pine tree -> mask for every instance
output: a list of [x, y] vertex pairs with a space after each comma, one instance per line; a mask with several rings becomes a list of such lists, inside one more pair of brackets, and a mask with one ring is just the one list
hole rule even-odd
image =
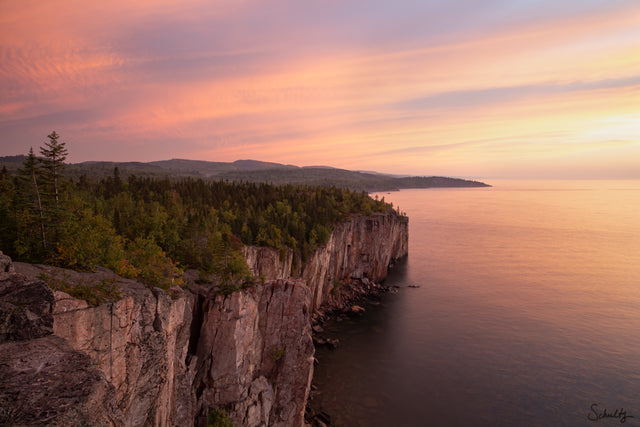
[[58, 140], [59, 136], [54, 130], [49, 136], [48, 134], [49, 141], [45, 142], [45, 146], [40, 148], [40, 152], [43, 157], [42, 161], [43, 167], [47, 173], [45, 175], [48, 182], [52, 187], [56, 211], [58, 211], [60, 207], [59, 199], [60, 189], [59, 182], [62, 179], [61, 172], [65, 167], [64, 162], [68, 153], [64, 142]]
[[59, 136], [55, 131], [46, 137], [49, 138], [39, 150], [43, 157], [40, 159], [42, 166], [43, 187], [42, 191], [43, 199], [43, 204], [47, 220], [49, 248], [47, 250], [47, 256], [51, 257], [55, 257], [55, 251], [62, 237], [64, 223], [70, 219], [68, 206], [63, 206], [61, 198], [63, 188], [65, 188], [66, 181], [61, 173], [65, 166], [64, 162], [68, 153], [64, 142], [59, 141]]

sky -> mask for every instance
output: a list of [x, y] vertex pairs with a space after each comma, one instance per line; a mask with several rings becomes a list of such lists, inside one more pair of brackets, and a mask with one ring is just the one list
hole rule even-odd
[[71, 163], [94, 160], [149, 161], [177, 158], [218, 161], [252, 159], [299, 165], [318, 165], [401, 174], [438, 175], [477, 178], [640, 178], [640, 0], [395, 0], [155, 0], [93, 2], [81, 0], [0, 0], [0, 155], [24, 154], [42, 145], [54, 129], [66, 143]]

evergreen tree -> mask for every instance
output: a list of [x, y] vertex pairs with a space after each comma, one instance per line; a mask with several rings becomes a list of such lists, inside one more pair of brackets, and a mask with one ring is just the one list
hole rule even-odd
[[49, 136], [48, 134], [49, 141], [45, 142], [45, 146], [40, 148], [40, 152], [43, 157], [42, 161], [43, 167], [46, 172], [45, 177], [52, 189], [53, 196], [55, 201], [55, 209], [60, 210], [59, 194], [60, 196], [60, 182], [62, 179], [61, 171], [65, 168], [64, 162], [68, 153], [64, 142], [58, 140], [59, 136], [54, 130]]
[[[34, 235], [40, 235], [40, 243], [43, 254], [47, 249], [46, 220], [41, 195], [41, 190], [38, 183], [42, 178], [39, 159], [35, 155], [32, 148], [31, 148], [22, 168], [18, 170], [21, 181], [20, 183], [24, 190], [20, 199], [16, 200], [16, 209], [19, 213], [22, 231], [21, 236], [18, 240], [22, 240], [17, 245], [23, 253], [31, 252], [34, 248], [30, 242]], [[33, 227], [36, 223], [40, 229], [34, 233]]]
[[8, 253], [14, 253], [14, 242], [16, 238], [16, 232], [17, 226], [14, 205], [14, 199], [16, 195], [14, 180], [10, 176], [4, 166], [0, 174], [0, 249]]
[[55, 131], [46, 137], [50, 140], [45, 142], [43, 147], [40, 148], [40, 152], [43, 157], [40, 160], [42, 164], [43, 190], [42, 192], [45, 212], [47, 217], [47, 225], [50, 230], [48, 236], [51, 247], [48, 251], [47, 255], [51, 257], [55, 255], [53, 252], [63, 236], [61, 235], [64, 223], [70, 219], [68, 209], [63, 209], [61, 201], [61, 196], [63, 187], [66, 181], [61, 173], [65, 166], [64, 162], [68, 153], [64, 142], [59, 141], [59, 136]]

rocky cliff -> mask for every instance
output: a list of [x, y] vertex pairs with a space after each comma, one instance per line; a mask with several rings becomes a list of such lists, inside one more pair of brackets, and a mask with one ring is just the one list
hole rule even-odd
[[289, 426], [302, 425], [306, 401], [311, 381], [314, 351], [309, 321], [310, 292], [302, 282], [278, 280], [225, 296], [219, 295], [205, 302], [202, 329], [196, 352], [198, 361], [195, 382], [202, 413], [208, 408], [226, 408], [235, 425], [250, 426]]
[[[147, 288], [139, 282], [122, 278], [105, 269], [92, 273], [82, 273], [45, 266], [15, 263], [17, 274], [9, 275], [7, 284], [18, 279], [26, 282], [22, 289], [39, 286], [49, 293], [50, 308], [39, 310], [38, 316], [52, 324], [46, 335], [53, 334], [68, 347], [89, 357], [92, 368], [99, 370], [101, 379], [109, 385], [109, 396], [117, 410], [118, 425], [130, 426], [153, 425], [164, 426], [193, 424], [194, 400], [191, 388], [191, 374], [187, 366], [191, 319], [190, 295], [175, 287], [173, 298], [164, 290]], [[121, 293], [112, 300], [93, 306], [62, 291], [53, 291], [36, 277], [42, 277], [53, 286], [65, 285], [71, 287], [108, 282], [118, 287]], [[38, 298], [32, 291], [30, 299]], [[36, 315], [28, 316], [35, 321]], [[5, 349], [0, 345], [0, 353]]]
[[336, 225], [326, 245], [319, 248], [305, 264], [303, 270], [291, 271], [293, 254], [290, 250], [284, 255], [278, 250], [267, 248], [249, 247], [245, 249], [248, 265], [255, 276], [262, 276], [268, 279], [287, 278], [294, 276], [302, 278], [312, 292], [312, 311], [316, 311], [332, 299], [335, 294], [332, 290], [337, 289], [350, 279], [366, 279], [376, 282], [385, 279], [389, 267], [394, 261], [408, 255], [408, 218], [392, 214], [375, 214], [369, 217], [355, 216], [345, 223]]
[[[310, 332], [310, 315], [333, 298], [335, 288], [355, 277], [363, 281], [384, 279], [390, 262], [407, 254], [408, 226], [406, 218], [389, 214], [355, 218], [336, 227], [328, 242], [309, 259], [302, 271], [293, 269], [293, 252], [246, 247], [245, 256], [254, 273], [268, 280], [228, 295], [217, 294], [206, 286], [191, 286], [189, 292], [175, 287], [168, 291], [147, 288], [135, 281], [121, 278], [105, 269], [94, 273], [80, 273], [50, 267], [13, 263], [0, 252], [0, 423], [35, 425], [111, 425], [140, 426], [206, 425], [208, 413], [224, 409], [236, 426], [301, 426], [313, 370], [313, 345]], [[118, 288], [119, 293], [98, 304], [91, 305], [64, 292], [52, 290], [45, 281], [53, 287], [108, 283]]]

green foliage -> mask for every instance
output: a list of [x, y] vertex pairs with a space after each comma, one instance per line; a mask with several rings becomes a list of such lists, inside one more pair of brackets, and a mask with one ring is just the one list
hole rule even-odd
[[13, 244], [19, 259], [25, 255], [31, 260], [43, 260], [47, 251], [47, 227], [49, 223], [43, 204], [43, 195], [41, 191], [42, 175], [39, 161], [31, 148], [22, 168], [18, 170], [18, 178], [16, 182], [16, 192], [12, 202], [13, 211], [15, 220], [16, 232]]
[[222, 233], [215, 232], [210, 235], [208, 240], [211, 262], [209, 271], [213, 273], [221, 279], [221, 289], [226, 293], [230, 293], [237, 289], [236, 283], [246, 280], [251, 280], [251, 275], [245, 259], [241, 252], [242, 244], [239, 239], [227, 232]]
[[72, 212], [71, 220], [64, 223], [62, 235], [57, 248], [57, 263], [70, 268], [81, 270], [93, 270], [94, 266], [101, 265], [119, 271], [122, 267], [122, 260], [126, 259], [124, 239], [116, 234], [111, 222], [102, 216], [93, 214], [92, 210], [81, 200], [75, 200], [75, 205]]
[[59, 135], [54, 131], [46, 137], [49, 139], [40, 150], [42, 157], [41, 161], [42, 165], [44, 182], [47, 184], [49, 193], [52, 194], [56, 209], [59, 209], [59, 198], [61, 189], [61, 185], [64, 179], [61, 173], [65, 167], [64, 162], [68, 153], [64, 142], [58, 141]]
[[154, 241], [148, 238], [139, 237], [129, 245], [128, 252], [131, 258], [131, 263], [135, 268], [135, 277], [148, 286], [168, 289], [172, 286], [182, 284], [182, 279], [179, 277], [183, 272], [166, 254]]
[[233, 423], [231, 421], [228, 417], [225, 411], [221, 409], [213, 409], [209, 411], [207, 419], [207, 427], [233, 427]]
[[88, 197], [98, 197], [94, 203], [98, 212], [111, 219], [117, 232], [131, 241], [140, 236], [150, 237], [165, 250], [168, 256], [186, 266], [225, 276], [245, 275], [240, 249], [242, 244], [281, 248], [286, 246], [294, 250], [303, 261], [320, 245], [327, 243], [334, 223], [347, 219], [349, 215], [365, 211], [376, 212], [388, 210], [388, 205], [370, 198], [367, 194], [332, 188], [315, 188], [238, 183], [214, 182], [192, 179], [173, 181], [130, 176], [119, 193], [114, 192], [109, 179], [96, 183], [85, 183]]
[[41, 167], [40, 171], [42, 186], [41, 190], [42, 196], [42, 207], [46, 214], [45, 216], [48, 239], [52, 248], [56, 248], [61, 236], [61, 228], [64, 222], [69, 221], [67, 207], [65, 204], [66, 187], [68, 183], [62, 172], [66, 167], [64, 162], [68, 153], [64, 142], [58, 140], [59, 136], [55, 131], [47, 136], [48, 140], [39, 150], [42, 156], [39, 160]]
[[337, 295], [344, 284], [345, 283], [341, 280], [334, 280], [333, 285], [333, 286], [330, 290], [330, 294], [333, 295]]
[[7, 253], [15, 252], [15, 241], [17, 237], [17, 219], [13, 207], [16, 196], [16, 185], [14, 181], [9, 175], [7, 170], [4, 167], [0, 175], [0, 248]]
[[270, 350], [270, 356], [273, 361], [276, 362], [280, 360], [284, 357], [285, 353], [285, 348], [283, 347], [277, 347], [273, 346]]
[[367, 193], [332, 187], [311, 187], [216, 181], [188, 178], [174, 180], [131, 175], [124, 179], [119, 167], [112, 168], [110, 174], [98, 181], [81, 174], [76, 182], [66, 181], [61, 174], [67, 154], [66, 146], [55, 132], [48, 136], [49, 140], [40, 151], [45, 158], [36, 158], [32, 150], [24, 159], [23, 168], [13, 177], [6, 171], [0, 172], [0, 245], [3, 251], [21, 261], [47, 262], [80, 270], [91, 270], [97, 265], [103, 265], [126, 277], [137, 278], [147, 285], [165, 288], [181, 283], [182, 267], [198, 269], [224, 293], [230, 293], [253, 281], [242, 252], [243, 245], [260, 245], [278, 249], [282, 261], [290, 248], [293, 252], [292, 272], [298, 271], [317, 247], [327, 243], [335, 224], [346, 220], [351, 215], [390, 211], [390, 205], [369, 197]]
[[120, 287], [112, 280], [108, 280], [104, 279], [99, 281], [94, 281], [87, 283], [82, 282], [75, 284], [71, 284], [66, 276], [61, 279], [45, 273], [41, 273], [38, 277], [47, 283], [52, 289], [64, 292], [75, 298], [85, 300], [89, 305], [96, 306], [106, 302], [114, 301], [122, 297]]

